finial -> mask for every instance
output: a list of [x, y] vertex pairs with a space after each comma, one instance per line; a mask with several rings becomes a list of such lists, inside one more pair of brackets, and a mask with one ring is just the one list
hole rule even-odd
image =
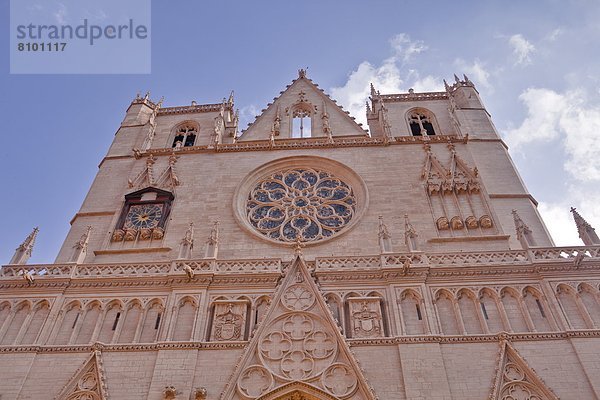
[[144, 96], [143, 100], [149, 100], [150, 95], [150, 91], [147, 91], [145, 95]]
[[298, 78], [304, 79], [305, 77], [306, 79], [306, 73], [308, 68], [304, 69], [303, 70], [302, 68], [298, 70]]
[[229, 105], [233, 105], [234, 101], [234, 91], [232, 90], [229, 97], [228, 102]]
[[370, 84], [370, 89], [371, 97], [374, 97], [376, 95], [376, 91], [372, 82]]
[[164, 96], [161, 96], [161, 97], [156, 105], [157, 107], [157, 109], [162, 107], [162, 105], [164, 101]]
[[413, 252], [414, 251], [418, 251], [418, 244], [417, 239], [418, 235], [415, 229], [410, 222], [408, 214], [405, 213], [404, 216], [405, 234], [405, 243], [409, 251]]
[[454, 78], [456, 82], [456, 83], [460, 83], [460, 81], [459, 77], [455, 74], [454, 73]]
[[9, 264], [26, 264], [32, 253], [36, 238], [39, 231], [39, 227], [35, 227], [32, 231], [26, 238], [18, 247], [15, 252]]
[[449, 92], [451, 88], [450, 87], [450, 86], [444, 78], [443, 80], [444, 86], [446, 91]]
[[366, 102], [366, 111], [368, 115], [369, 113], [370, 115], [371, 111], [370, 105], [368, 99]]
[[578, 213], [574, 207], [570, 207], [570, 211], [573, 215], [574, 220], [577, 228], [578, 234], [586, 246], [596, 245], [600, 244], [600, 240], [597, 235], [594, 228]]

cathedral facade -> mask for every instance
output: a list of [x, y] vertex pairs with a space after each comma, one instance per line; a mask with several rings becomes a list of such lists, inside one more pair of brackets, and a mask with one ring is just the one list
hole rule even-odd
[[366, 108], [368, 130], [357, 122], [302, 71], [241, 134], [233, 94], [219, 103], [168, 107], [145, 96], [133, 99], [53, 265], [27, 265], [37, 235], [37, 227], [0, 270], [0, 393], [1, 399], [99, 399], [322, 400], [483, 399], [500, 400], [599, 399], [600, 391], [600, 241], [594, 230], [575, 209], [571, 209], [584, 246], [556, 248], [538, 212], [536, 200], [527, 191], [471, 80], [457, 78], [441, 92], [385, 94], [373, 87]]

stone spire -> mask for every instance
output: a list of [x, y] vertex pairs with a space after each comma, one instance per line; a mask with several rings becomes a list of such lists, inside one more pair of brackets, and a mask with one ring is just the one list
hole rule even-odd
[[586, 246], [596, 245], [600, 245], [600, 240], [593, 227], [578, 213], [574, 207], [571, 207], [570, 211], [573, 215], [574, 220], [577, 228], [578, 234]]
[[409, 220], [408, 214], [404, 214], [405, 230], [404, 237], [405, 235], [405, 243], [409, 251], [413, 252], [418, 250], [418, 244], [417, 239], [418, 235], [415, 229], [412, 225]]
[[31, 255], [39, 229], [37, 226], [33, 230], [16, 250], [9, 264], [26, 264]]
[[380, 253], [388, 253], [392, 252], [392, 248], [391, 235], [386, 225], [383, 220], [383, 216], [380, 215], [379, 218], [378, 236], [380, 247]]
[[524, 222], [518, 214], [516, 209], [512, 209], [512, 213], [515, 226], [517, 238], [521, 243], [524, 249], [528, 248], [535, 245], [532, 235], [531, 229]]
[[73, 254], [71, 258], [71, 262], [74, 262], [78, 264], [83, 263], [86, 255], [90, 236], [92, 230], [92, 226], [88, 226], [83, 234], [78, 241], [74, 244], [73, 249]]
[[209, 236], [206, 243], [207, 245], [206, 249], [205, 258], [217, 258], [218, 254], [219, 236], [219, 221], [215, 221], [212, 228]]
[[194, 226], [193, 222], [190, 222], [188, 228], [185, 233], [184, 237], [180, 243], [179, 259], [189, 259], [191, 258], [194, 240]]

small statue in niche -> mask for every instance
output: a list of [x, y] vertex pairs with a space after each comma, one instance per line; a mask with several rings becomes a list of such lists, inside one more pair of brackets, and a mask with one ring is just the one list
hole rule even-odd
[[135, 240], [137, 235], [137, 231], [136, 229], [128, 228], [129, 229], [125, 229], [125, 233], [124, 238], [125, 241], [133, 241]]
[[492, 220], [489, 215], [484, 215], [479, 219], [479, 223], [482, 228], [487, 229], [492, 228], [493, 224]]
[[207, 396], [207, 389], [204, 387], [199, 387], [201, 388], [196, 388], [194, 394], [194, 400], [205, 400]]
[[125, 234], [124, 230], [120, 229], [116, 229], [113, 233], [111, 240], [114, 242], [118, 242], [123, 241]]
[[157, 227], [152, 229], [152, 238], [156, 240], [161, 240], [164, 236], [164, 229], [159, 227]]
[[460, 230], [464, 228], [464, 224], [460, 217], [456, 216], [451, 219], [450, 223], [453, 230]]
[[473, 216], [470, 216], [466, 218], [465, 222], [468, 229], [476, 229], [479, 225], [479, 223], [477, 219]]
[[436, 222], [436, 223], [438, 230], [448, 230], [450, 226], [449, 227], [449, 222], [447, 218], [448, 217], [440, 217]]
[[140, 231], [140, 239], [145, 240], [149, 240], [152, 236], [152, 234], [151, 229], [147, 228], [141, 228]]
[[274, 120], [272, 128], [272, 132], [274, 136], [279, 136], [281, 127], [281, 119], [279, 115], [278, 113]]

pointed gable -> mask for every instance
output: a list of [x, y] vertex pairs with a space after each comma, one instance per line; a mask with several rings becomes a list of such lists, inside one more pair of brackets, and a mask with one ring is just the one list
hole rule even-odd
[[101, 353], [99, 350], [93, 350], [91, 355], [87, 359], [83, 366], [78, 370], [64, 387], [56, 398], [57, 400], [86, 399], [108, 399], [108, 394], [105, 382]]
[[274, 140], [292, 138], [292, 118], [301, 109], [304, 115], [309, 115], [311, 120], [311, 137], [360, 136], [368, 136], [367, 131], [361, 127], [349, 113], [345, 111], [321, 89], [307, 77], [305, 70], [300, 70], [297, 78], [268, 105], [244, 131], [238, 141], [267, 140], [273, 135]]
[[279, 399], [282, 393], [287, 393], [287, 389], [304, 393], [326, 393], [329, 397], [320, 396], [317, 398], [337, 398], [366, 400], [375, 398], [339, 329], [324, 299], [301, 257], [297, 256], [276, 292], [272, 304], [245, 350], [225, 390], [221, 395], [220, 399]]
[[551, 400], [558, 400], [558, 398], [544, 383], [541, 379], [512, 346], [508, 341], [502, 340], [498, 365], [491, 392], [488, 400], [528, 399]]

